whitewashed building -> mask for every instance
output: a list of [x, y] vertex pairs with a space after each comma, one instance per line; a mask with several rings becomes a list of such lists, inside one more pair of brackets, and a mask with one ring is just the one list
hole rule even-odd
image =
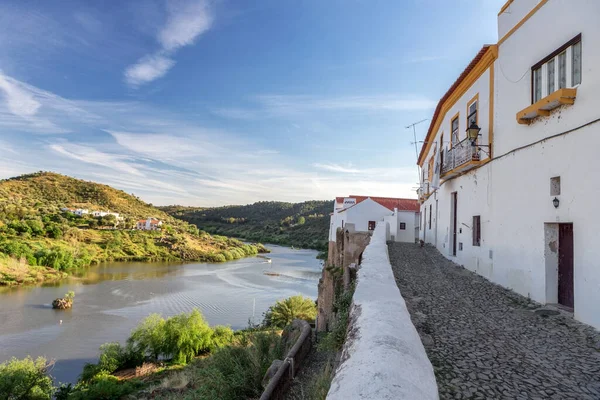
[[378, 222], [385, 222], [389, 225], [388, 240], [408, 242], [414, 242], [416, 238], [416, 228], [419, 221], [418, 215], [419, 205], [417, 199], [409, 199], [378, 197], [359, 196], [352, 195], [347, 197], [336, 197], [333, 211], [330, 218], [329, 242], [335, 242], [337, 229], [351, 224], [355, 232], [372, 232]]
[[[438, 104], [418, 160], [423, 170], [423, 184], [419, 191], [422, 218], [420, 238], [433, 245], [446, 256], [493, 281], [542, 303], [556, 304], [573, 311], [576, 319], [600, 329], [600, 253], [595, 234], [600, 218], [595, 206], [600, 195], [600, 184], [596, 178], [600, 171], [600, 165], [595, 162], [600, 144], [600, 115], [596, 94], [600, 89], [600, 54], [595, 47], [600, 39], [600, 0], [510, 0], [502, 8], [498, 16], [498, 44], [484, 46]], [[472, 120], [480, 130], [476, 140], [468, 139], [466, 131]]]
[[159, 230], [162, 225], [162, 221], [159, 220], [155, 218], [149, 217], [150, 218], [139, 220], [137, 221], [136, 225], [136, 229], [141, 230]]

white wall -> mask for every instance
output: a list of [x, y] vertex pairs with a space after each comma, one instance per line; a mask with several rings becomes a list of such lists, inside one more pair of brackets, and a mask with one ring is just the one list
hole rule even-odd
[[514, 0], [505, 11], [498, 16], [498, 38], [500, 39], [523, 19], [541, 0]]
[[[513, 149], [579, 126], [584, 123], [600, 117], [597, 100], [600, 89], [600, 53], [597, 49], [597, 44], [600, 37], [600, 25], [598, 21], [600, 14], [600, 0], [579, 0], [572, 2], [557, 0], [549, 0], [520, 28], [499, 46], [499, 57], [496, 63], [495, 137], [494, 150], [495, 157]], [[547, 117], [540, 118], [531, 125], [521, 125], [516, 122], [516, 114], [531, 104], [531, 67], [580, 33], [582, 34], [582, 82], [577, 89], [577, 97], [573, 106], [566, 106]], [[514, 5], [528, 0], [514, 0]], [[528, 43], [525, 48], [522, 43]]]
[[393, 275], [387, 252], [385, 224], [379, 223], [369, 244], [363, 254], [362, 263], [357, 275], [357, 282], [350, 315], [351, 323], [350, 329], [358, 334], [349, 336], [344, 345], [341, 363], [336, 371], [327, 396], [327, 400], [369, 399], [388, 400], [438, 400], [438, 390], [433, 369], [414, 326]]
[[[600, 122], [578, 129], [582, 125], [600, 117], [595, 91], [600, 88], [600, 54], [593, 49], [600, 38], [600, 28], [596, 21], [600, 13], [600, 1], [584, 0], [573, 2], [550, 0], [500, 46], [495, 69], [496, 83], [494, 145], [494, 160], [479, 168], [447, 182], [421, 206], [423, 211], [438, 201], [439, 209], [432, 222], [432, 231], [425, 227], [427, 243], [435, 244], [442, 254], [495, 282], [542, 303], [557, 300], [554, 296], [557, 277], [547, 249], [545, 223], [573, 223], [574, 243], [574, 317], [581, 321], [600, 329], [600, 247], [596, 241], [600, 217], [596, 210], [600, 194], [598, 152], [600, 148]], [[530, 125], [518, 125], [515, 114], [530, 104], [530, 74], [518, 81], [534, 64], [578, 34], [582, 32], [582, 83], [579, 87], [575, 104], [558, 110]], [[463, 250], [458, 250], [456, 258], [450, 255], [451, 192], [458, 192], [457, 224], [462, 233], [458, 233], [457, 242], [463, 242]], [[560, 206], [555, 210], [550, 193], [550, 177], [561, 176]], [[473, 215], [481, 215], [481, 247], [473, 246], [471, 226]], [[514, 149], [571, 129], [576, 131], [518, 150]], [[437, 222], [437, 245], [434, 233]]]
[[354, 223], [356, 231], [360, 231], [364, 232], [368, 231], [368, 222], [371, 221], [377, 221], [375, 222], [383, 221], [384, 216], [388, 215], [392, 215], [392, 211], [369, 198], [338, 214], [348, 223]]

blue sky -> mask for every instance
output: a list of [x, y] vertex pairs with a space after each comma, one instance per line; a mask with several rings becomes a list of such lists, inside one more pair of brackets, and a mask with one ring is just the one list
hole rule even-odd
[[[244, 204], [261, 200], [300, 201], [310, 199], [328, 199], [349, 193], [413, 198], [417, 177], [412, 132], [404, 126], [431, 116], [438, 100], [484, 43], [497, 41], [496, 16], [505, 0], [388, 0], [145, 0], [96, 2], [64, 0], [4, 1], [0, 7], [0, 179], [44, 169], [115, 186], [155, 204], [213, 205]], [[420, 139], [425, 135], [427, 122], [417, 126]]]

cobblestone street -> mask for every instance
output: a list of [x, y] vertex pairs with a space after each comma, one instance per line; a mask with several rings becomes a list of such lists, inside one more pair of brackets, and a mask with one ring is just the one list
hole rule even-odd
[[434, 368], [441, 399], [600, 399], [600, 336], [599, 332], [566, 316], [560, 315], [542, 316], [539, 312], [542, 306], [497, 285], [447, 260], [432, 247], [421, 248], [416, 244], [390, 243], [389, 253], [396, 280]]

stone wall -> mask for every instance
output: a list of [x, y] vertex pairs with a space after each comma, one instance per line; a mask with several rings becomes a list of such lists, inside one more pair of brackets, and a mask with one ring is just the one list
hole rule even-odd
[[341, 363], [337, 368], [326, 400], [368, 399], [425, 400], [438, 400], [438, 391], [433, 369], [409, 314], [394, 278], [387, 251], [385, 225], [379, 222], [369, 244], [365, 249], [357, 276], [357, 282], [350, 314], [350, 321], [347, 338], [342, 352]]
[[368, 244], [372, 235], [368, 232], [355, 232], [353, 224], [347, 224], [345, 228], [336, 230], [336, 242], [329, 241], [329, 248], [328, 259], [323, 269], [321, 278], [318, 287], [318, 312], [316, 324], [317, 331], [328, 331], [335, 317], [333, 313], [333, 304], [337, 285], [343, 285], [345, 290], [348, 287], [355, 273], [355, 267], [360, 263], [361, 255]]

